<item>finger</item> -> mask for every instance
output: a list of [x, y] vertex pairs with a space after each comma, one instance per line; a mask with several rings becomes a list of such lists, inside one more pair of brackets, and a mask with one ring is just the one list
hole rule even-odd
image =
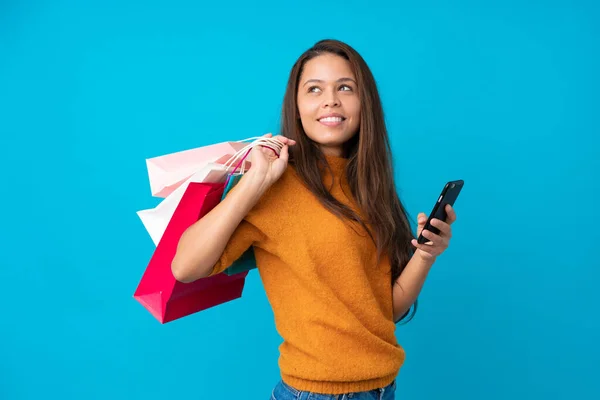
[[422, 251], [434, 256], [437, 254], [434, 247], [432, 247], [431, 242], [430, 242], [423, 244], [417, 243], [419, 242], [415, 239], [411, 239], [411, 244], [416, 248]]
[[279, 156], [277, 152], [273, 147], [266, 145], [262, 145], [261, 147], [264, 153], [270, 156], [278, 157]]
[[426, 214], [422, 212], [418, 214], [417, 219], [417, 236], [419, 236], [425, 225], [427, 220]]
[[439, 235], [432, 232], [426, 229], [422, 231], [421, 235], [426, 238], [430, 240], [431, 243], [432, 241], [432, 245], [442, 245], [444, 242], [444, 238]]
[[433, 218], [430, 223], [430, 224], [441, 231], [442, 236], [451, 237], [451, 228], [449, 224], [436, 218]]
[[445, 208], [447, 215], [446, 222], [449, 224], [451, 224], [456, 221], [457, 217], [456, 218], [456, 214], [453, 208], [450, 204], [447, 204]]
[[279, 158], [282, 161], [287, 164], [289, 158], [288, 145], [284, 145], [280, 153]]
[[275, 138], [284, 144], [293, 145], [297, 143], [293, 140], [289, 138], [282, 135], [279, 135]]
[[430, 241], [423, 243], [424, 244], [419, 243], [417, 239], [412, 239], [411, 242], [414, 245], [425, 246], [429, 248], [430, 247], [434, 245], [434, 243]]

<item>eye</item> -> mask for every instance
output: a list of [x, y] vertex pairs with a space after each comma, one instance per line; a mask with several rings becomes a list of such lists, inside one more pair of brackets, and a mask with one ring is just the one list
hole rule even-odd
[[353, 90], [351, 86], [347, 85], [342, 85], [341, 84], [340, 89], [344, 89], [344, 91], [351, 91]]
[[310, 88], [309, 86], [308, 92], [311, 93], [316, 93], [316, 90], [319, 90], [320, 92], [320, 88], [317, 86], [311, 86]]

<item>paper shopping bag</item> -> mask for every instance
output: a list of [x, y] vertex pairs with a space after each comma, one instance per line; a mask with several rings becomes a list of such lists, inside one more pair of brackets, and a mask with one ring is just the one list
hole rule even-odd
[[[219, 274], [189, 283], [183, 283], [176, 280], [172, 273], [171, 264], [176, 252], [178, 243], [181, 236], [188, 227], [205, 215], [221, 201], [225, 187], [224, 183], [190, 183], [187, 188], [167, 227], [163, 236], [157, 246], [134, 294], [134, 298], [138, 301], [161, 323], [169, 322], [241, 297], [246, 277], [249, 272], [242, 272], [231, 274]], [[238, 260], [242, 262], [252, 262], [247, 258]]]
[[232, 168], [216, 163], [207, 163], [188, 178], [154, 208], [138, 211], [137, 213], [153, 241], [156, 246], [159, 243], [171, 218], [184, 195], [188, 186], [192, 183], [222, 183], [226, 181], [230, 175], [228, 189], [230, 190], [232, 186], [239, 181], [239, 175], [231, 175]]
[[[169, 185], [162, 187], [171, 190], [161, 204], [153, 209], [139, 211], [138, 214], [152, 238], [157, 248], [134, 295], [159, 321], [164, 322], [177, 318], [240, 296], [244, 283], [238, 279], [245, 279], [248, 271], [257, 267], [252, 247], [221, 274], [208, 278], [209, 282], [228, 283], [229, 287], [217, 289], [215, 293], [211, 292], [212, 288], [205, 288], [207, 296], [195, 302], [192, 295], [203, 296], [198, 291], [194, 291], [195, 285], [203, 286], [208, 280], [203, 279], [196, 282], [185, 284], [176, 281], [171, 272], [171, 263], [176, 251], [177, 244], [185, 229], [195, 222], [218, 204], [238, 181], [248, 167], [246, 159], [255, 145], [269, 148], [277, 154], [283, 146], [281, 142], [273, 138], [248, 138], [234, 144], [244, 146], [231, 155], [223, 156], [214, 163], [199, 163], [192, 167], [194, 160], [183, 157], [175, 157], [163, 156], [163, 161], [168, 159], [172, 162], [163, 164], [162, 172], [170, 171], [172, 180]], [[181, 177], [191, 172], [191, 176], [183, 180], [176, 180], [173, 176]], [[151, 180], [155, 172], [149, 163], [148, 172]], [[241, 142], [255, 140], [251, 144], [245, 145]], [[186, 151], [186, 157], [190, 156], [194, 151]], [[226, 276], [232, 280], [222, 281]]]
[[150, 182], [151, 192], [153, 196], [164, 198], [168, 196], [182, 184], [191, 176], [208, 163], [214, 163], [223, 164], [229, 159], [231, 155], [243, 149], [248, 144], [241, 141], [234, 142], [230, 141], [186, 150], [146, 159], [148, 174]]
[[[277, 153], [284, 146], [277, 139], [264, 138], [248, 138], [243, 141], [254, 140], [250, 144], [246, 144], [238, 151], [230, 155], [225, 155], [213, 162], [196, 163], [193, 167], [191, 161], [176, 157], [177, 153], [161, 157], [162, 161], [169, 160], [170, 175], [189, 176], [182, 182], [177, 181], [168, 188], [172, 190], [160, 204], [152, 209], [142, 210], [137, 213], [151, 237], [156, 246], [159, 242], [167, 225], [186, 189], [188, 184], [192, 182], [205, 182], [218, 183], [225, 182], [228, 188], [235, 184], [250, 166], [249, 157], [251, 150], [254, 146], [262, 146], [270, 148]], [[244, 145], [240, 142], [226, 142], [234, 147]], [[152, 181], [153, 170], [149, 167], [148, 172]], [[186, 152], [193, 152], [199, 149], [193, 149]]]
[[221, 273], [230, 276], [234, 276], [238, 274], [245, 273], [257, 268], [257, 266], [254, 251], [251, 246], [239, 259], [232, 263], [233, 264], [226, 269]]
[[[251, 246], [243, 255], [230, 266], [222, 272], [230, 276], [255, 269], [257, 267], [254, 252]], [[225, 185], [224, 191], [221, 199], [222, 201], [231, 190], [239, 181], [243, 175], [239, 174], [231, 174], [229, 178]]]

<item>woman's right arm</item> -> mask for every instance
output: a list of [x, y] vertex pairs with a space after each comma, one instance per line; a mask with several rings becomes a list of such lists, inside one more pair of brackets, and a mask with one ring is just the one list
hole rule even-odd
[[284, 137], [277, 136], [285, 145], [281, 152], [279, 158], [267, 155], [267, 149], [254, 148], [252, 154], [252, 166], [236, 185], [234, 189], [213, 209], [187, 229], [180, 238], [171, 267], [174, 277], [181, 282], [191, 282], [208, 276], [219, 259], [235, 230], [265, 192], [283, 173], [287, 166], [288, 156], [288, 146], [296, 143]]

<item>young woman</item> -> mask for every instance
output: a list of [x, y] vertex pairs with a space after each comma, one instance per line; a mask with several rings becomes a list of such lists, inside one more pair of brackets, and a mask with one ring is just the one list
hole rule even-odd
[[[408, 217], [396, 192], [388, 137], [381, 103], [373, 75], [362, 57], [346, 43], [325, 39], [317, 43], [300, 57], [292, 68], [283, 105], [281, 135], [275, 137], [284, 144], [279, 156], [264, 148], [253, 148], [251, 168], [222, 202], [185, 232], [179, 244], [171, 269], [178, 280], [188, 282], [221, 273], [253, 245], [258, 270], [274, 313], [276, 328], [284, 340], [279, 348], [281, 379], [273, 391], [271, 399], [394, 399], [395, 379], [406, 355], [395, 337], [395, 323], [405, 316], [415, 302], [428, 273], [437, 257], [447, 248], [456, 214], [447, 206], [448, 220], [431, 222], [442, 233], [422, 232], [430, 243], [418, 244], [411, 230]], [[426, 214], [419, 213], [417, 236], [426, 222]]]

